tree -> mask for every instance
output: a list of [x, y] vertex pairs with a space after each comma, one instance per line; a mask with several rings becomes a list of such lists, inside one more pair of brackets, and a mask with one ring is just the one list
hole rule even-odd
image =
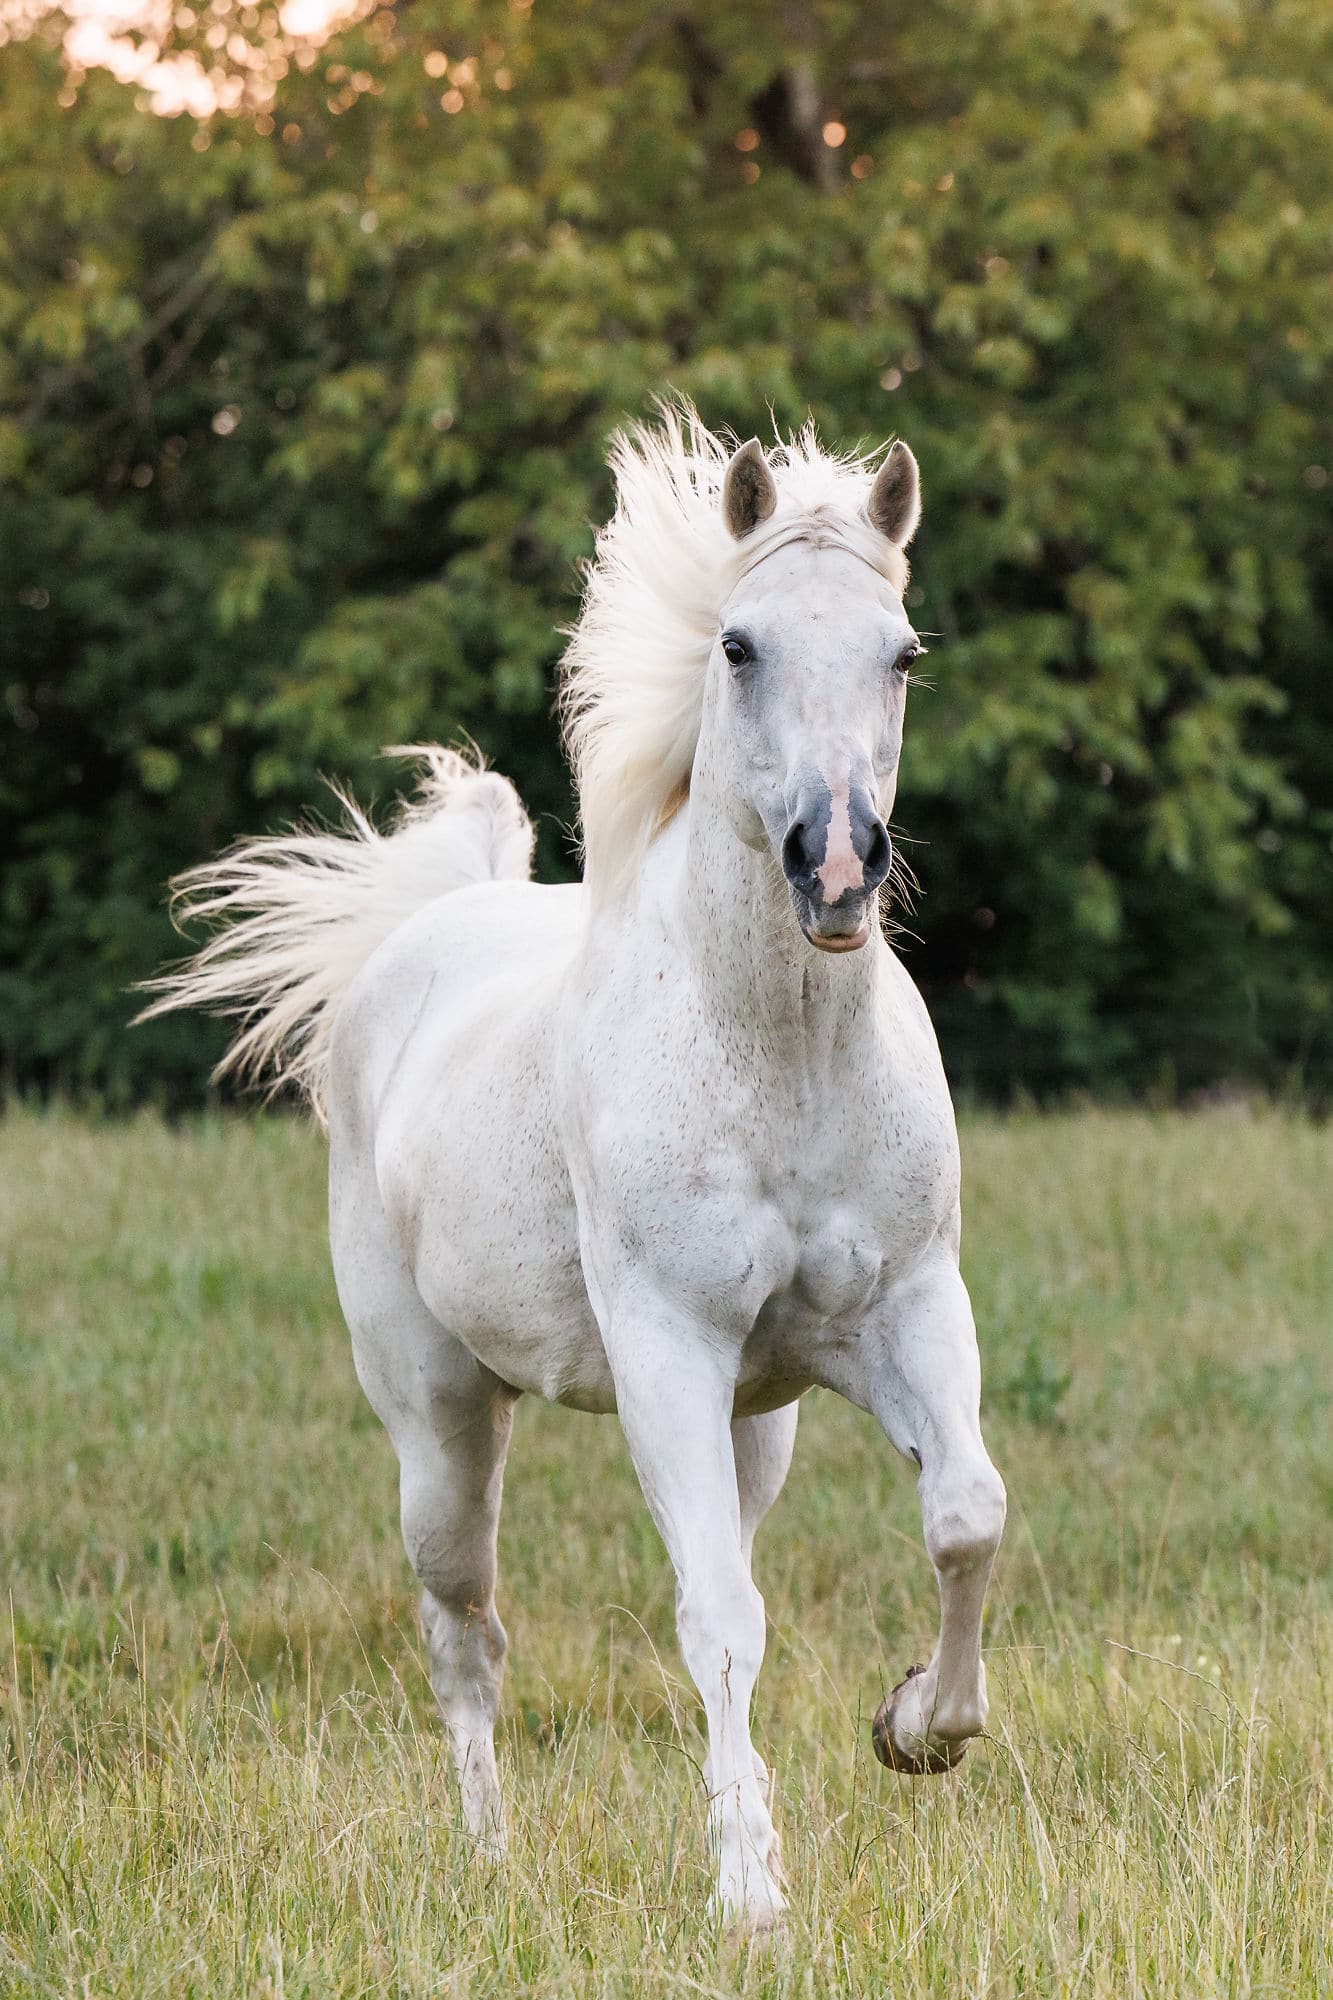
[[203, 123], [152, 117], [112, 80], [92, 75], [62, 109], [60, 62], [40, 36], [7, 49], [0, 129], [0, 450], [8, 522], [0, 557], [0, 648], [12, 735], [0, 777], [7, 865], [0, 915], [0, 1031], [14, 1077], [185, 1099], [196, 1093], [211, 1030], [186, 1022], [126, 1034], [126, 986], [172, 952], [160, 884], [222, 841], [318, 805], [322, 771], [382, 795], [394, 782], [376, 747], [468, 729], [543, 813], [542, 869], [569, 870], [571, 806], [551, 715], [553, 672], [591, 528], [609, 504], [602, 457], [609, 430], [672, 387], [742, 433], [814, 418], [838, 443], [909, 437], [927, 489], [910, 609], [931, 644], [930, 681], [912, 700], [899, 813], [926, 885], [907, 959], [929, 994], [953, 1071], [987, 1090], [1178, 1076], [1329, 1074], [1332, 971], [1325, 924], [1333, 718], [1322, 659], [1329, 620], [1328, 252], [1333, 215], [1333, 24], [1316, 0], [1240, 17], [1195, 0], [1154, 0], [1123, 15], [1088, 0], [926, 5], [905, 22], [853, 3], [801, 10], [543, 6], [418, 3], [370, 14], [278, 80], [271, 105]]

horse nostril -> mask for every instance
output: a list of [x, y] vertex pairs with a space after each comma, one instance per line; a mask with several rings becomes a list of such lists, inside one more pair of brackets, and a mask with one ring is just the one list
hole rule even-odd
[[806, 825], [798, 820], [792, 823], [782, 845], [781, 856], [782, 866], [787, 879], [799, 885], [808, 879], [811, 873], [811, 865], [806, 843]]
[[888, 874], [891, 862], [891, 846], [889, 836], [882, 822], [877, 817], [873, 823], [864, 863], [865, 884], [868, 890], [877, 887]]

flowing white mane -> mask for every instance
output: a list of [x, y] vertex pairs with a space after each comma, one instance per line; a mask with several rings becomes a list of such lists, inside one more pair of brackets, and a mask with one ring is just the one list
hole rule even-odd
[[756, 531], [738, 543], [728, 532], [721, 513], [722, 481], [735, 442], [710, 433], [689, 404], [663, 406], [656, 426], [635, 426], [613, 439], [609, 458], [617, 493], [615, 514], [599, 535], [587, 576], [583, 608], [565, 656], [563, 698], [567, 744], [578, 788], [587, 880], [601, 901], [631, 878], [648, 843], [684, 802], [699, 736], [706, 667], [722, 609], [743, 572], [779, 546], [795, 540], [849, 547], [886, 577], [900, 595], [909, 569], [903, 552], [872, 527], [864, 508], [876, 465], [870, 457], [833, 455], [821, 447], [811, 424], [768, 453], [778, 493], [776, 510]]

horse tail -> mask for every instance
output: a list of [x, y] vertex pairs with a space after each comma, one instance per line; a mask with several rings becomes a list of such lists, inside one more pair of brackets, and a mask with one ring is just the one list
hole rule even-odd
[[172, 915], [179, 928], [198, 921], [214, 927], [213, 935], [190, 957], [144, 986], [156, 996], [136, 1019], [142, 1021], [191, 1006], [238, 1018], [240, 1030], [212, 1074], [300, 1090], [323, 1121], [333, 1023], [339, 1001], [371, 954], [405, 920], [440, 895], [471, 884], [530, 876], [534, 834], [513, 785], [475, 759], [435, 746], [411, 746], [386, 753], [425, 760], [416, 796], [402, 803], [387, 833], [378, 831], [350, 797], [337, 791], [344, 822], [334, 830], [302, 825], [280, 835], [243, 841], [219, 857], [172, 881]]

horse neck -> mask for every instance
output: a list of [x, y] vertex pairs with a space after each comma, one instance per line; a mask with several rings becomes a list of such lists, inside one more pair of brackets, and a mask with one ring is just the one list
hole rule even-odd
[[721, 1027], [737, 1026], [746, 1033], [753, 1061], [786, 1063], [793, 1059], [855, 1062], [860, 1039], [850, 1031], [870, 1014], [887, 947], [877, 932], [857, 954], [829, 955], [808, 946], [799, 929], [787, 885], [770, 850], [754, 851], [741, 842], [729, 820], [705, 752], [701, 752], [691, 784], [683, 866], [676, 883], [678, 934], [684, 939], [697, 987]]

